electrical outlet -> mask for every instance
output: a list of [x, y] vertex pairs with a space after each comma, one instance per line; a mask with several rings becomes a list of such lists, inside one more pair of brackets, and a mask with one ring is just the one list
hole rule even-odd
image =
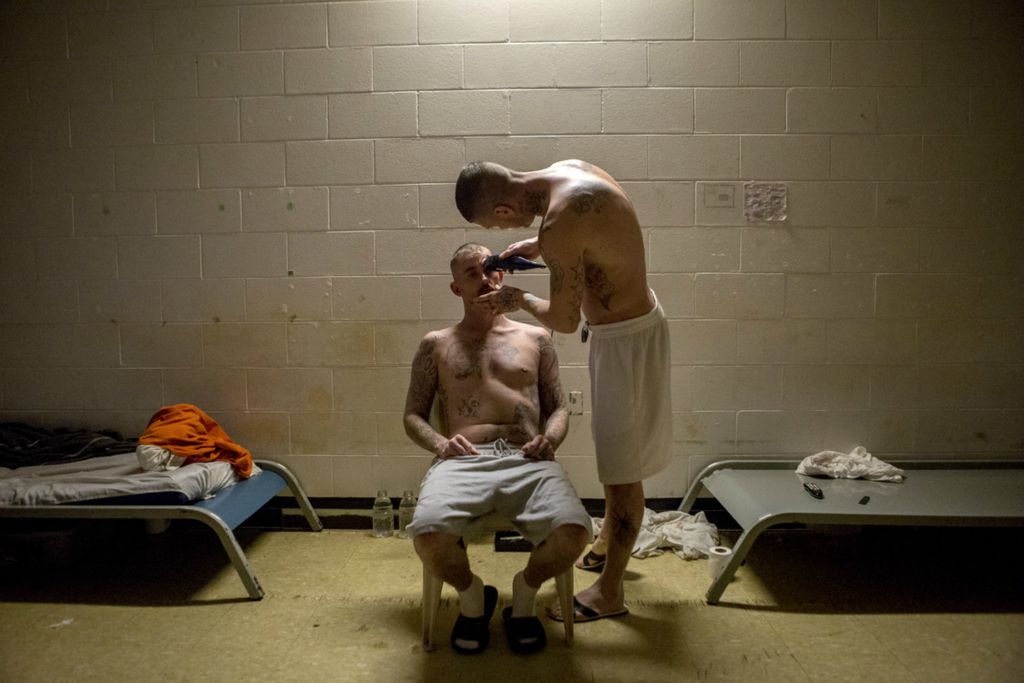
[[569, 391], [569, 411], [570, 415], [583, 415], [582, 391]]

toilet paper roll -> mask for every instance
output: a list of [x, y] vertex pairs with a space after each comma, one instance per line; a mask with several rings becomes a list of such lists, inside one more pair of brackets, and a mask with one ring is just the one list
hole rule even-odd
[[716, 579], [732, 556], [732, 549], [722, 546], [714, 546], [708, 550], [708, 569], [709, 575], [712, 579]]

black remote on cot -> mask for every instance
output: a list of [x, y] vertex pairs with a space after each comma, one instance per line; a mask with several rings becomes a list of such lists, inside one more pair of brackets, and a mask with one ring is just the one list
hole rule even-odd
[[809, 482], [804, 482], [803, 487], [811, 496], [817, 499], [823, 499], [824, 495], [820, 487], [813, 483]]

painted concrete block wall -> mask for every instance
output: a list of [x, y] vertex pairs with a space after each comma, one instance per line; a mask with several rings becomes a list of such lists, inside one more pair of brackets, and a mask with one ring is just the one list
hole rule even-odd
[[[881, 457], [1021, 456], [1024, 451], [1024, 19], [1020, 3], [1004, 1], [810, 0], [360, 0], [282, 3], [229, 0], [7, 0], [0, 13], [0, 416], [55, 426], [110, 427], [136, 435], [160, 404], [191, 401], [213, 414], [240, 443], [294, 466], [315, 496], [366, 496], [382, 485], [394, 492], [415, 486], [430, 460], [404, 437], [401, 416], [411, 357], [422, 334], [458, 319], [461, 305], [447, 290], [449, 253], [467, 239], [499, 248], [531, 231], [492, 233], [465, 224], [453, 206], [453, 180], [464, 162], [483, 158], [530, 170], [570, 156], [598, 163], [619, 178], [636, 203], [649, 254], [649, 276], [672, 322], [675, 464], [646, 487], [650, 496], [678, 496], [703, 464], [726, 455], [792, 456], [862, 445]], [[574, 419], [560, 456], [583, 496], [599, 496], [587, 413]], [[744, 181], [783, 182], [789, 191], [785, 223], [748, 223], [741, 206]], [[573, 335], [557, 335], [566, 389], [587, 391], [586, 349]], [[545, 277], [519, 274], [515, 279], [543, 296]]]

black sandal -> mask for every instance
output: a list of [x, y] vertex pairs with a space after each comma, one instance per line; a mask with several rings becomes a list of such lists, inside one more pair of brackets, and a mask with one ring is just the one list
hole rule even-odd
[[543, 649], [547, 643], [545, 630], [539, 618], [535, 616], [527, 617], [512, 617], [512, 609], [510, 605], [503, 610], [503, 620], [510, 649], [515, 653], [526, 654], [537, 652]]
[[579, 563], [576, 566], [581, 569], [594, 572], [601, 572], [605, 565], [606, 559], [606, 555], [601, 555], [593, 552], [593, 550], [590, 550], [581, 558]]
[[489, 643], [489, 622], [496, 607], [498, 595], [497, 589], [492, 586], [484, 586], [484, 616], [472, 618], [460, 614], [455, 623], [451, 635], [451, 644], [453, 649], [462, 654], [477, 654], [483, 651]]

